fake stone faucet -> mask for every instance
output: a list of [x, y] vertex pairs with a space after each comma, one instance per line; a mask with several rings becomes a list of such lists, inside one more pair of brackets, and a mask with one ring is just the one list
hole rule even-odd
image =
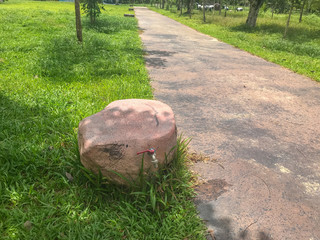
[[143, 174], [150, 174], [158, 170], [160, 164], [169, 163], [172, 159], [174, 152], [173, 150], [177, 143], [177, 130], [173, 111], [169, 106], [162, 102], [153, 100], [137, 99], [129, 99], [125, 100], [119, 100], [111, 103], [103, 110], [82, 120], [79, 124], [78, 139], [81, 163], [87, 168], [97, 174], [100, 173], [110, 180], [120, 184], [127, 184], [124, 178], [133, 181], [138, 180], [141, 173], [141, 163], [142, 159], [140, 154], [146, 153], [145, 157], [146, 161], [143, 162]]

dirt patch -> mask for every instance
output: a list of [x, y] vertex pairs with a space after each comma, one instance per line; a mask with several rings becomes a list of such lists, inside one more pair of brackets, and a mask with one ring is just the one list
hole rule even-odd
[[207, 202], [215, 200], [224, 193], [228, 191], [228, 188], [232, 186], [232, 185], [228, 183], [223, 179], [212, 179], [196, 187], [195, 189], [197, 193], [197, 196], [195, 200], [196, 203]]
[[208, 162], [217, 162], [217, 159], [204, 154], [202, 153], [193, 152], [189, 153], [187, 157], [190, 161], [194, 163], [201, 162], [207, 163]]

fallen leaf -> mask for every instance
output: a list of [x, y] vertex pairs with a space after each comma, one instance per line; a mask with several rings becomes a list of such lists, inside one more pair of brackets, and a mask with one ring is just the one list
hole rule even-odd
[[70, 173], [66, 172], [65, 174], [67, 178], [71, 183], [74, 179], [72, 175]]
[[24, 227], [28, 230], [30, 230], [32, 228], [32, 224], [29, 220], [24, 223]]
[[208, 231], [212, 239], [213, 240], [215, 240], [216, 239], [214, 235], [214, 231], [211, 229], [208, 230]]

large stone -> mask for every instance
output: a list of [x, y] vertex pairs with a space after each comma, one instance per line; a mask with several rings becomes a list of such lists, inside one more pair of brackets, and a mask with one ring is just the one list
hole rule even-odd
[[[161, 102], [153, 100], [132, 99], [121, 100], [110, 103], [104, 110], [82, 120], [79, 125], [78, 139], [81, 161], [84, 166], [97, 174], [100, 170], [102, 175], [118, 183], [125, 184], [127, 183], [114, 172], [116, 172], [131, 180], [135, 180], [138, 178], [142, 160], [142, 156], [136, 153], [152, 148], [156, 149], [156, 157], [160, 165], [166, 162], [165, 157], [177, 143], [177, 134], [175, 120], [172, 109], [167, 105]], [[144, 168], [145, 172], [152, 172], [157, 170], [156, 166], [152, 163], [152, 156], [148, 154], [144, 154]], [[167, 160], [171, 161], [172, 150]]]

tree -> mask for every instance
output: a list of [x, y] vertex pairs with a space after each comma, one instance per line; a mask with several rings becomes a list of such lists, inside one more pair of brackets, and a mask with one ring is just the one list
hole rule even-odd
[[192, 11], [193, 0], [185, 0], [184, 3], [184, 5], [187, 9], [186, 13], [190, 14]]
[[269, 9], [271, 9], [272, 15], [272, 19], [274, 14], [275, 13], [284, 13], [288, 11], [289, 11], [290, 7], [287, 0], [267, 0], [269, 1], [262, 6], [262, 7], [265, 12]]
[[192, 15], [193, 6], [194, 2], [193, 0], [190, 0], [189, 4], [189, 8], [188, 11], [190, 19], [191, 19]]
[[293, 8], [293, 3], [291, 3], [291, 5], [288, 18], [285, 30], [283, 37], [284, 38], [286, 38], [287, 32], [289, 27], [290, 19], [292, 14]]
[[177, 6], [177, 11], [180, 11], [180, 2], [181, 1], [177, 0], [176, 1], [175, 5]]
[[163, 9], [164, 9], [165, 5], [165, 0], [161, 0], [163, 1], [160, 1], [160, 8]]
[[309, 13], [312, 12], [320, 12], [320, 0], [308, 0], [307, 6], [307, 10]]
[[289, 25], [292, 13], [294, 6], [297, 5], [297, 6], [300, 5], [299, 2], [299, 0], [291, 0], [290, 3], [290, 8], [289, 15], [287, 21], [286, 27], [284, 33], [283, 38], [286, 38], [288, 29], [289, 27]]
[[80, 43], [82, 42], [82, 29], [81, 22], [80, 9], [80, 5], [79, 0], [75, 0], [75, 8], [76, 24], [76, 28], [77, 38]]
[[87, 15], [88, 16], [90, 17], [90, 23], [93, 24], [95, 23], [96, 19], [101, 13], [101, 9], [105, 10], [104, 9], [102, 5], [101, 7], [100, 4], [102, 4], [102, 0], [84, 0], [84, 3], [82, 4], [82, 8]]
[[205, 0], [203, 0], [202, 4], [203, 16], [203, 22], [206, 22], [205, 9]]
[[257, 18], [258, 16], [259, 11], [261, 7], [264, 2], [264, 0], [249, 0], [250, 6], [248, 17], [246, 21], [246, 24], [251, 27], [255, 27]]
[[303, 0], [302, 5], [300, 11], [299, 23], [303, 22], [302, 21], [302, 18], [303, 12], [306, 2], [306, 0]]

